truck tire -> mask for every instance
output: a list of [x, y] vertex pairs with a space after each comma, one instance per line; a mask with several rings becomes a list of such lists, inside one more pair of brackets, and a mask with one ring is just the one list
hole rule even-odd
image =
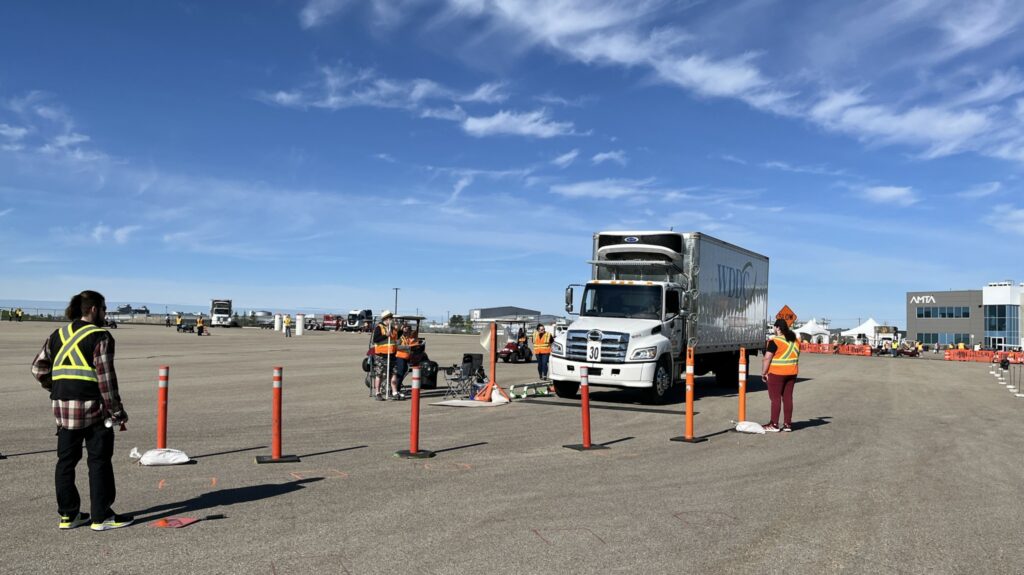
[[561, 381], [551, 381], [555, 388], [555, 392], [558, 397], [563, 398], [573, 399], [577, 397], [579, 390], [579, 382]]
[[647, 399], [649, 403], [656, 404], [662, 404], [666, 402], [671, 394], [674, 384], [670, 363], [667, 356], [663, 356], [659, 361], [656, 368], [651, 387], [646, 390]]

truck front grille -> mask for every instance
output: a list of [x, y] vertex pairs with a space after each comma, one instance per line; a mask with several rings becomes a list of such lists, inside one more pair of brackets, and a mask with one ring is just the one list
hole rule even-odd
[[629, 334], [617, 332], [603, 332], [596, 330], [589, 331], [579, 330], [568, 330], [566, 342], [566, 359], [580, 361], [586, 361], [587, 343], [589, 337], [600, 338], [601, 344], [601, 363], [625, 363], [629, 340]]

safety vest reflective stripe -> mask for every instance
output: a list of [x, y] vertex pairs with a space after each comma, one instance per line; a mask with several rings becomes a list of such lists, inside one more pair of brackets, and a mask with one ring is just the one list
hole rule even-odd
[[[418, 342], [416, 338], [409, 338], [402, 336], [399, 343], [400, 346], [409, 347], [417, 345]], [[403, 359], [407, 359], [411, 357], [411, 349], [399, 349], [396, 353], [396, 357]]]
[[[76, 331], [72, 330], [71, 324], [58, 331], [63, 344], [54, 358], [52, 372], [52, 380], [80, 380], [98, 382], [98, 376], [95, 369], [90, 367], [83, 352], [79, 346], [83, 339], [90, 335], [104, 330], [92, 325], [86, 325]], [[68, 361], [67, 365], [63, 364]]]
[[541, 334], [535, 332], [533, 336], [534, 352], [536, 354], [549, 354], [551, 350], [551, 334], [547, 333]]
[[[396, 350], [395, 341], [389, 337], [385, 342], [376, 344], [374, 348], [376, 354], [381, 355], [388, 355], [395, 354]], [[382, 334], [387, 334], [387, 327], [380, 324], [379, 328]]]
[[777, 351], [773, 356], [768, 372], [778, 375], [796, 375], [798, 371], [799, 347], [798, 342], [789, 342], [783, 338], [775, 338], [772, 340], [776, 343]]

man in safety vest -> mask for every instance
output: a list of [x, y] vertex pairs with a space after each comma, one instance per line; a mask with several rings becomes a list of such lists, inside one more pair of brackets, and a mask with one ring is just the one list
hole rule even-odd
[[202, 336], [204, 333], [204, 319], [201, 313], [197, 318], [196, 328], [198, 336]]
[[289, 314], [285, 314], [283, 318], [283, 323], [284, 333], [285, 337], [292, 337], [291, 318]]
[[[50, 393], [52, 408], [58, 429], [55, 481], [60, 529], [70, 529], [91, 522], [91, 530], [102, 531], [127, 526], [135, 520], [130, 516], [115, 514], [111, 508], [116, 492], [112, 458], [114, 450], [114, 425], [123, 425], [128, 419], [120, 399], [114, 364], [114, 338], [100, 326], [106, 313], [105, 299], [100, 293], [86, 290], [73, 297], [64, 313], [71, 322], [50, 334], [32, 365], [32, 374]], [[88, 453], [91, 516], [80, 511], [81, 500], [75, 484], [75, 469], [82, 456], [83, 441]]]
[[176, 331], [180, 332], [182, 330], [182, 326], [183, 320], [181, 313], [177, 314], [175, 319]]
[[798, 372], [799, 350], [799, 341], [784, 319], [777, 319], [773, 327], [774, 335], [768, 343], [762, 365], [762, 379], [766, 381], [770, 400], [771, 418], [764, 430], [768, 432], [777, 432], [781, 430], [777, 425], [780, 411], [780, 403], [784, 404], [783, 414], [784, 420], [781, 431], [792, 432], [793, 390]]
[[551, 334], [546, 332], [544, 325], [539, 323], [536, 327], [533, 337], [533, 352], [537, 359], [538, 374], [540, 379], [548, 379], [548, 366], [551, 350], [551, 346], [552, 338]]
[[397, 386], [397, 377], [395, 376], [397, 344], [398, 336], [393, 327], [393, 314], [388, 310], [383, 310], [381, 317], [381, 322], [374, 328], [372, 341], [374, 350], [373, 363], [374, 378], [373, 383], [373, 393], [376, 400], [383, 401], [385, 398], [381, 391], [382, 382], [385, 377], [389, 377], [392, 398], [397, 400], [406, 399]]

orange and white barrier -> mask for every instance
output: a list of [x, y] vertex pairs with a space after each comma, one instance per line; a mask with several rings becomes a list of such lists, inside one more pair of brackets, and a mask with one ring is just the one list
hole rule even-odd
[[281, 463], [300, 462], [299, 456], [293, 455], [282, 455], [282, 431], [283, 371], [283, 367], [273, 367], [273, 396], [272, 419], [272, 454], [269, 456], [256, 456], [256, 463], [260, 464], [265, 463]]
[[745, 347], [740, 347], [740, 353], [738, 371], [738, 421], [746, 421], [746, 388], [748, 367]]
[[421, 459], [434, 457], [435, 453], [431, 451], [419, 449], [419, 421], [421, 378], [420, 367], [414, 367], [412, 371], [412, 385], [410, 431], [410, 449], [396, 452], [395, 456], [407, 459]]
[[167, 420], [169, 385], [169, 366], [159, 366], [158, 373], [158, 402], [157, 425], [157, 449], [166, 449], [167, 427]]
[[686, 400], [685, 415], [685, 426], [684, 435], [676, 437], [670, 438], [671, 441], [691, 443], [695, 443], [706, 441], [706, 438], [694, 438], [694, 412], [693, 408], [694, 396], [694, 349], [691, 347], [687, 347], [686, 356], [686, 371], [685, 396]]
[[582, 432], [583, 444], [576, 444], [566, 445], [563, 447], [579, 451], [583, 451], [607, 449], [607, 445], [593, 444], [591, 438], [590, 412], [589, 389], [589, 375], [587, 366], [580, 366], [580, 373], [581, 414]]

